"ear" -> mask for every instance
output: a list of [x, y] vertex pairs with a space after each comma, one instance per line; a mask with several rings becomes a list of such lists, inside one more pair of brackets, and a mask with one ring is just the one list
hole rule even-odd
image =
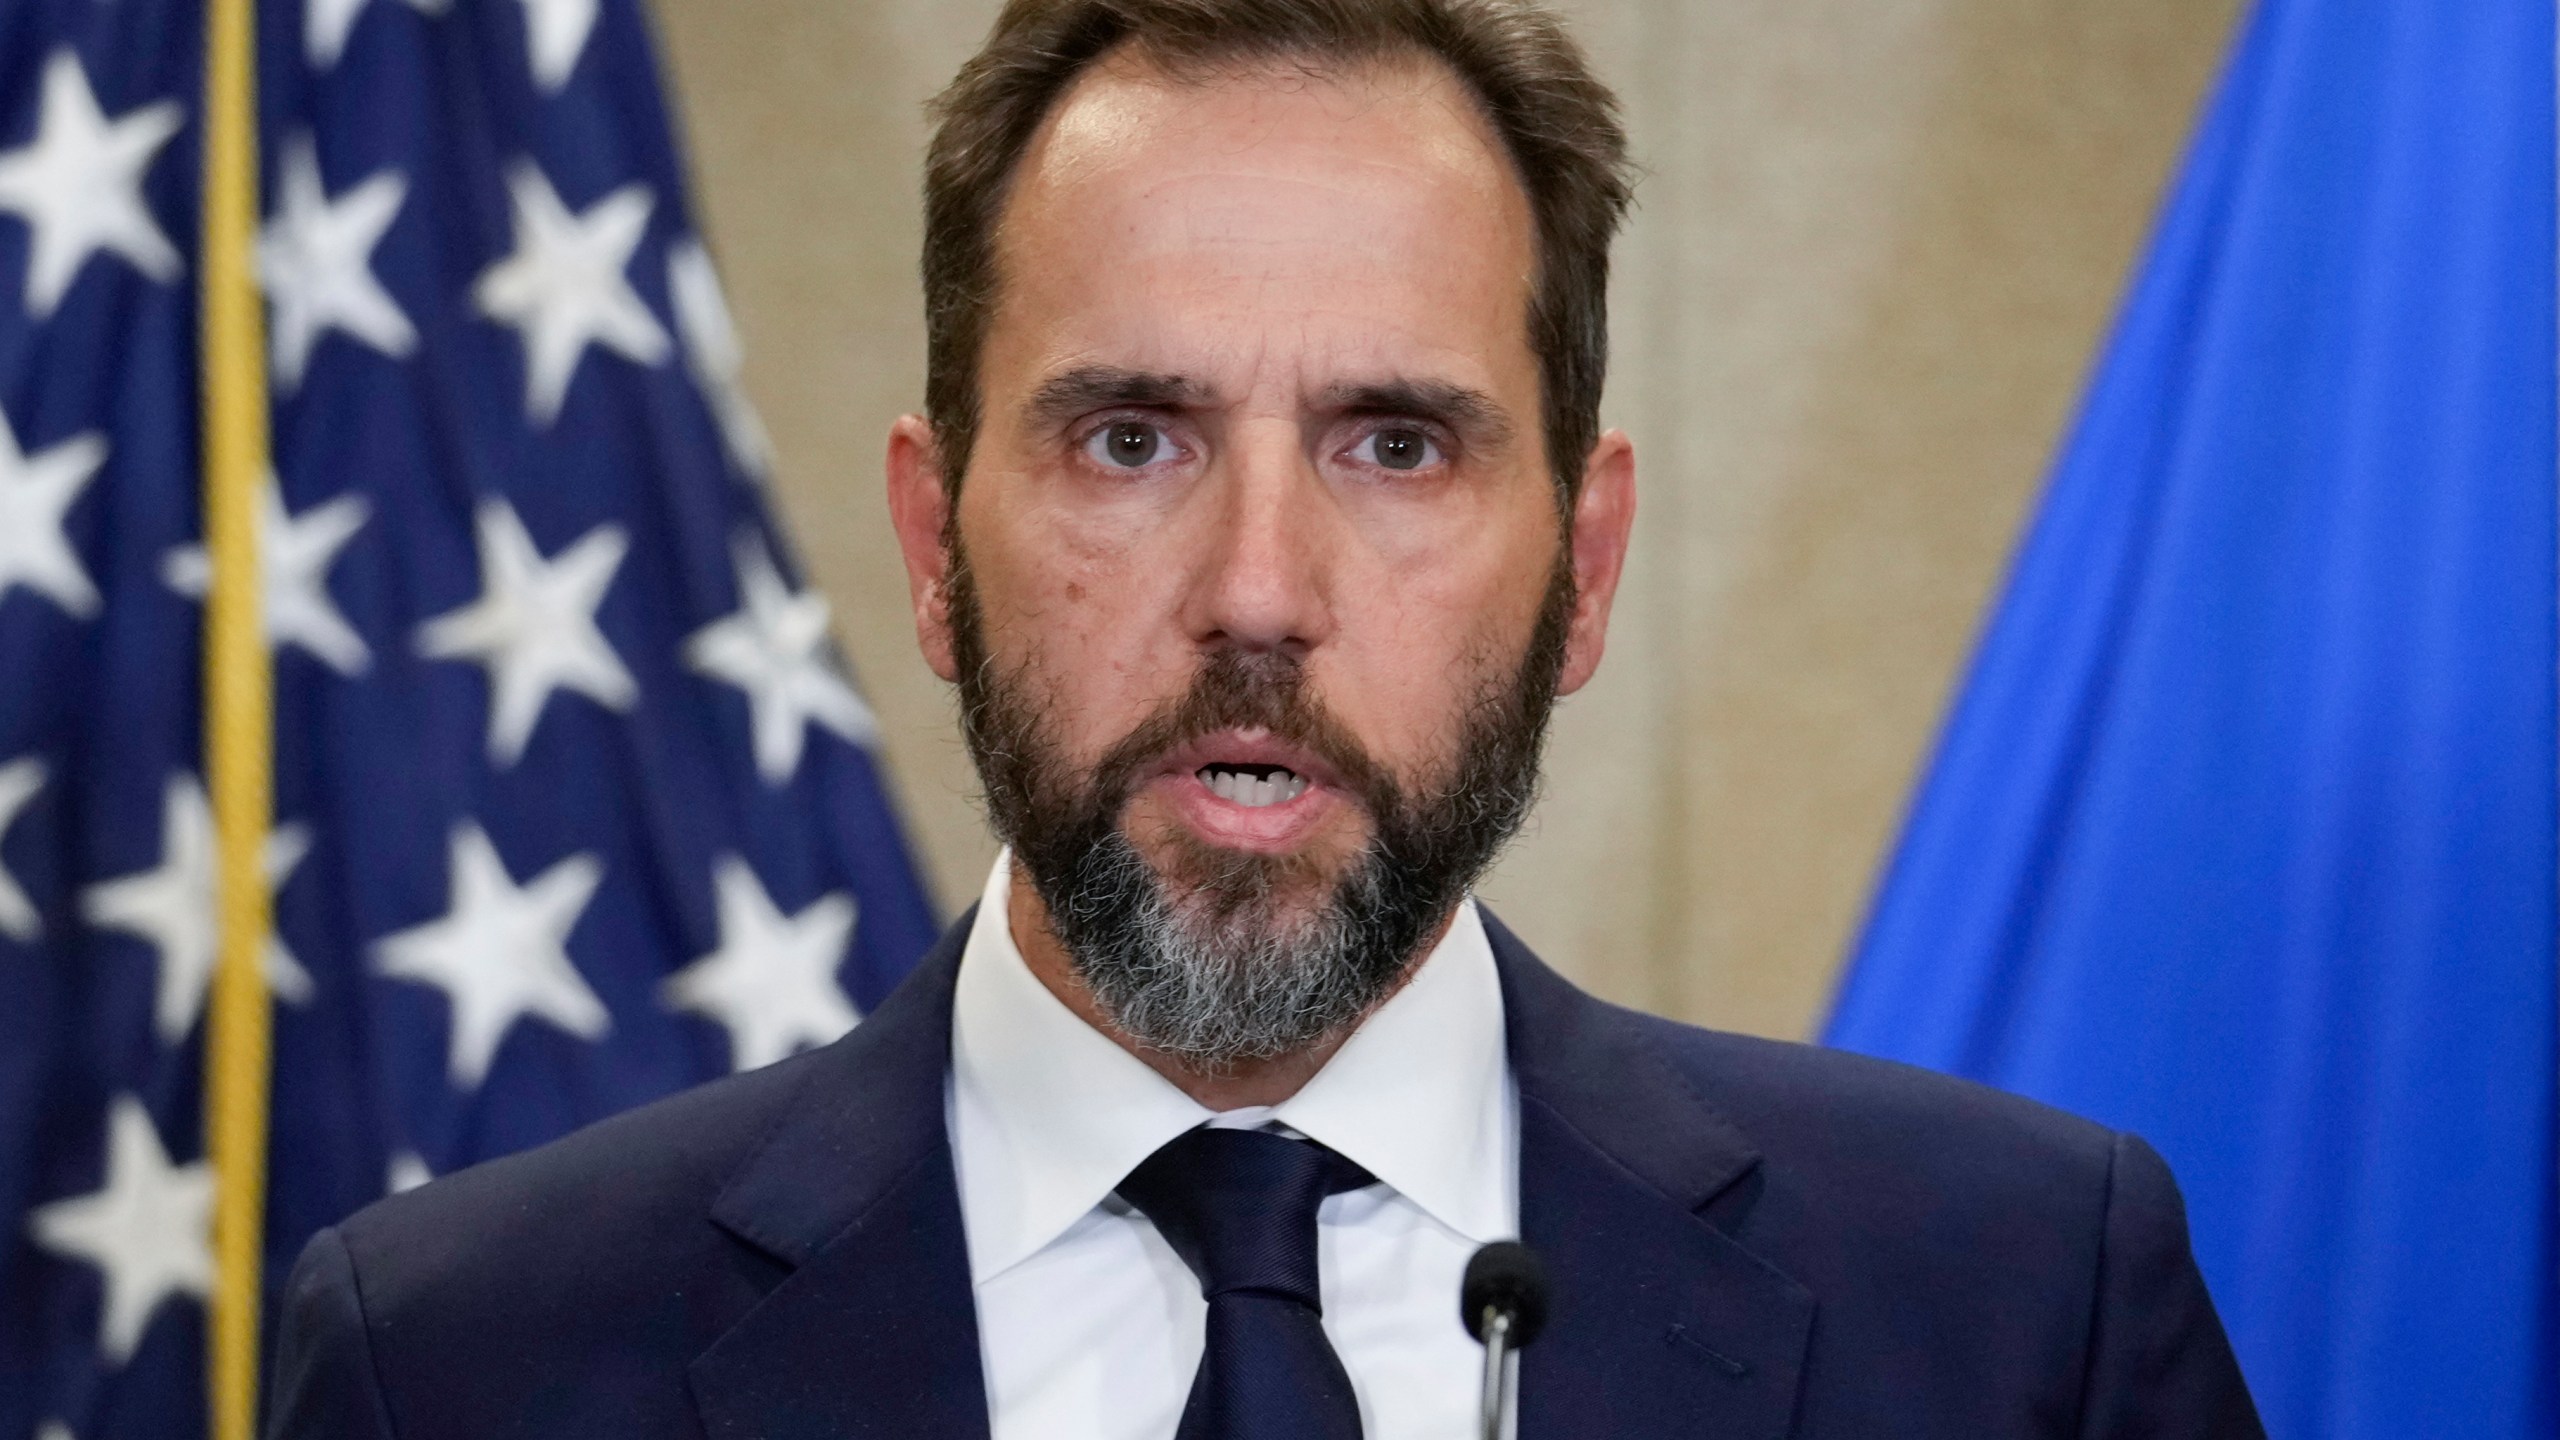
[[1604, 651], [1607, 625], [1629, 547], [1636, 506], [1633, 442], [1621, 431], [1612, 429], [1601, 436], [1587, 459], [1572, 518], [1570, 540], [1577, 595], [1558, 692], [1569, 695], [1583, 687], [1596, 672]]
[[944, 540], [951, 507], [930, 425], [922, 416], [907, 413], [892, 425], [885, 460], [888, 506], [906, 570], [920, 649], [930, 669], [945, 682], [956, 682], [957, 668], [953, 659], [948, 592], [950, 559]]

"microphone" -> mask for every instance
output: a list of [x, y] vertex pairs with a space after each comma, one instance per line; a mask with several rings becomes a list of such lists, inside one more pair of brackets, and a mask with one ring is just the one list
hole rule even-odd
[[1512, 1399], [1507, 1383], [1510, 1357], [1536, 1339], [1546, 1319], [1549, 1293], [1544, 1269], [1536, 1254], [1518, 1241], [1504, 1240], [1485, 1245], [1471, 1258], [1464, 1273], [1460, 1302], [1461, 1320], [1471, 1335], [1484, 1345], [1486, 1358], [1481, 1406], [1482, 1440], [1504, 1440]]

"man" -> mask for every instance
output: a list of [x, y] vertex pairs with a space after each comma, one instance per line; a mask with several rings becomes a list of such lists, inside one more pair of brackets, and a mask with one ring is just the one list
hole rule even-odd
[[1460, 1271], [1479, 1244], [1519, 1234], [1553, 1274], [1553, 1317], [1518, 1372], [1520, 1436], [2245, 1436], [2258, 1425], [2189, 1253], [2174, 1182], [2142, 1142], [1967, 1085], [1843, 1055], [1687, 1029], [1600, 1005], [1552, 974], [1466, 896], [1529, 807], [1548, 709], [1594, 674], [1634, 515], [1631, 444], [1597, 428], [1607, 247], [1628, 195], [1614, 104], [1552, 18], [1519, 0], [1016, 0], [941, 102], [927, 185], [928, 409], [892, 432], [887, 480], [927, 660], [955, 685], [1005, 853], [978, 904], [904, 988], [844, 1041], [380, 1204], [313, 1242], [293, 1282], [273, 1403], [278, 1436], [1452, 1437], [1473, 1432], [1479, 1353], [1456, 1314]]

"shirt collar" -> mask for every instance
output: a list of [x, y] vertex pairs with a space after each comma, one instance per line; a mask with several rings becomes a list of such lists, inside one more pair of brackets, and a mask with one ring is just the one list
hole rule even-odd
[[[1029, 971], [1007, 921], [1012, 856], [997, 856], [963, 952], [953, 1004], [951, 1140], [974, 1282], [983, 1283], [1035, 1254], [1094, 1209], [1140, 1161], [1183, 1131], [1219, 1118], [1067, 1008]], [[1457, 1234], [1479, 1243], [1517, 1232], [1516, 1129], [1498, 976], [1480, 916], [1469, 899], [1412, 979], [1370, 1018], [1298, 1094], [1260, 1114], [1339, 1151]]]

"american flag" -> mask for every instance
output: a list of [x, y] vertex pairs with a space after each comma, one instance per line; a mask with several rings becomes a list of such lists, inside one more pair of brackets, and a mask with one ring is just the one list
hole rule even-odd
[[[769, 461], [712, 261], [685, 208], [681, 164], [637, 0], [261, 0], [257, 14], [263, 220], [255, 255], [267, 306], [275, 472], [260, 502], [265, 621], [275, 663], [276, 825], [266, 851], [278, 928], [265, 965], [277, 1000], [267, 1261], [271, 1296], [310, 1233], [384, 1194], [691, 1084], [834, 1038], [888, 991], [932, 939], [935, 922], [883, 791], [871, 717], [829, 645], [827, 604], [798, 581], [760, 485]], [[210, 1174], [202, 1158], [203, 1022], [215, 948], [212, 829], [202, 776], [196, 256], [204, 11], [194, 0], [0, 0], [0, 997], [0, 1440], [202, 1434]]]

